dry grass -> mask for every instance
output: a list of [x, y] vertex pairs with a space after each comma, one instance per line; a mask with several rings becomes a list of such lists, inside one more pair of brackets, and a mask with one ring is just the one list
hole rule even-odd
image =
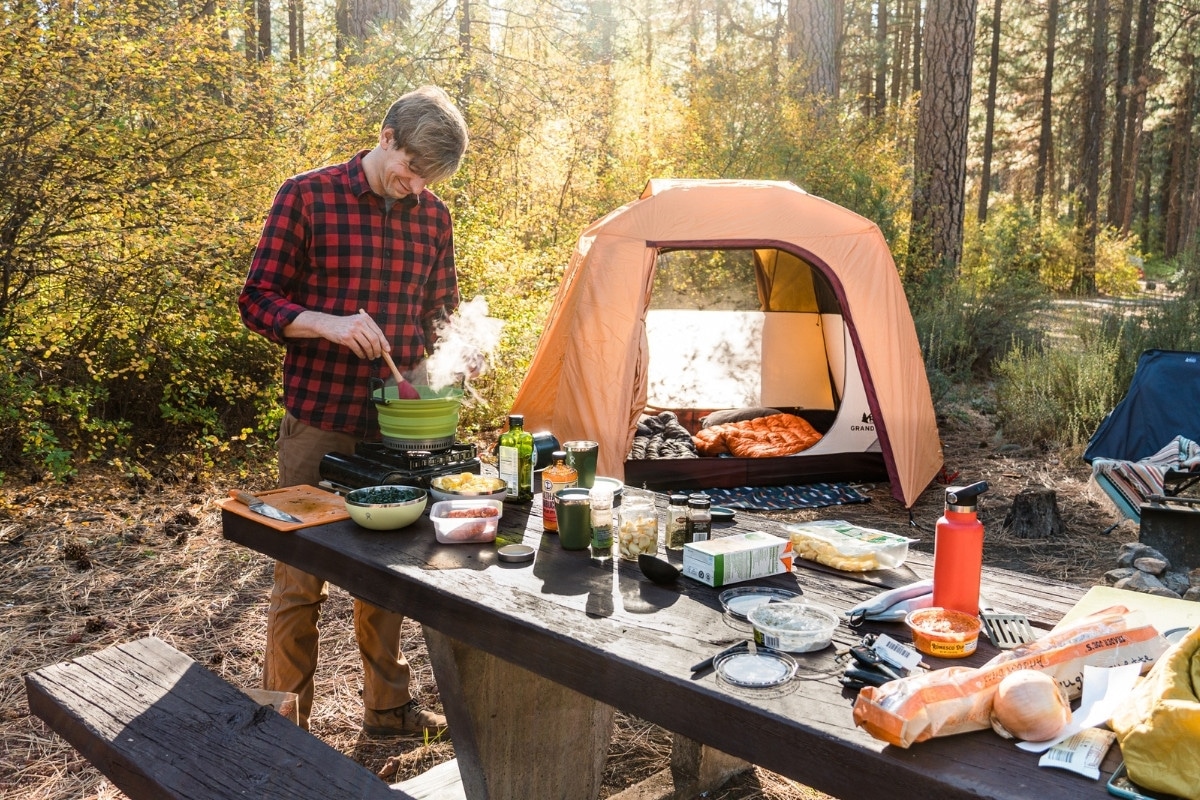
[[[271, 562], [221, 538], [217, 500], [235, 480], [165, 477], [156, 485], [142, 489], [110, 471], [95, 471], [64, 484], [0, 485], [0, 719], [0, 797], [27, 800], [107, 800], [123, 797], [93, 767], [28, 712], [22, 679], [26, 672], [148, 634], [157, 635], [239, 687], [258, 686], [265, 631], [265, 603], [271, 579]], [[1114, 564], [1120, 543], [1137, 535], [1129, 524], [1101, 536], [1119, 517], [1104, 498], [1087, 484], [1088, 470], [1077, 457], [1019, 450], [997, 441], [985, 419], [967, 415], [942, 422], [948, 473], [959, 472], [957, 484], [986, 479], [993, 485], [983, 504], [988, 562], [1089, 585]], [[350, 597], [334, 588], [322, 619], [322, 650], [311, 729], [317, 736], [395, 782], [453, 757], [453, 743], [412, 740], [371, 741], [360, 737], [360, 665], [352, 633]], [[862, 487], [873, 499], [868, 504], [796, 513], [793, 517], [835, 517], [914, 536], [919, 548], [932, 549], [932, 528], [942, 509], [942, 493], [931, 487], [910, 514], [890, 498], [888, 486]], [[605, 778], [606, 797], [668, 766], [670, 747], [667, 732], [634, 718], [619, 714]], [[1017, 540], [1001, 532], [1001, 522], [1014, 494], [1030, 485], [1055, 488], [1068, 533], [1056, 540]], [[764, 770], [755, 768], [709, 796], [715, 800], [811, 800], [824, 795]], [[419, 627], [409, 621], [406, 625], [404, 649], [412, 664], [415, 694], [428, 705], [439, 705]], [[269, 486], [266, 475], [251, 489]]]

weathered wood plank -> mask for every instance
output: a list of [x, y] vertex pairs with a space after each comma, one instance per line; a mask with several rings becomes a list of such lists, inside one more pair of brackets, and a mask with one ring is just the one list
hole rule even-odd
[[406, 795], [396, 795], [396, 797], [410, 796], [415, 800], [468, 800], [460, 776], [457, 759], [453, 759], [435, 766], [415, 777], [392, 785], [393, 790], [406, 793]]
[[257, 704], [241, 691], [158, 638], [148, 637], [37, 670], [24, 676], [30, 710], [75, 747], [132, 800], [220, 800], [246, 798], [396, 800], [408, 795], [393, 791], [373, 773], [267, 707]]

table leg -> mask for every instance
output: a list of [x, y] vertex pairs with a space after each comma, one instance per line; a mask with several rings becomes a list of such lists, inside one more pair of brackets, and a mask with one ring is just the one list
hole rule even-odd
[[677, 734], [673, 734], [671, 762], [670, 768], [677, 797], [696, 797], [720, 787], [732, 777], [753, 767], [750, 763]]
[[690, 800], [701, 797], [721, 787], [732, 777], [753, 767], [749, 763], [673, 732], [670, 767], [655, 774], [609, 798], [609, 800]]
[[598, 797], [613, 721], [613, 708], [531, 672], [426, 627], [422, 628], [450, 730], [466, 796], [474, 800], [554, 800], [585, 800]]

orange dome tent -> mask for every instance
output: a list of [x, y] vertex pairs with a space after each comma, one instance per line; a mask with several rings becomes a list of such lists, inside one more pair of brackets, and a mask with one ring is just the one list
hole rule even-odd
[[[512, 412], [524, 414], [526, 430], [550, 430], [559, 440], [590, 439], [600, 442], [599, 473], [654, 488], [780, 485], [829, 480], [890, 480], [893, 495], [909, 508], [941, 468], [942, 455], [927, 378], [911, 314], [886, 241], [874, 222], [785, 182], [738, 180], [651, 180], [640, 198], [593, 222], [579, 238]], [[694, 434], [703, 413], [744, 407], [770, 407], [805, 417], [824, 435], [815, 445], [794, 455], [766, 458], [628, 459], [640, 416], [671, 409]]]

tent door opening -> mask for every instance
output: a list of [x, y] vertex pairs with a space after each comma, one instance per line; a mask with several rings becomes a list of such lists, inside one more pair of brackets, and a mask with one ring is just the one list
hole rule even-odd
[[[878, 447], [863, 385], [843, 315], [828, 277], [798, 256], [772, 247], [717, 250], [659, 250], [646, 323], [649, 362], [647, 368], [647, 407], [674, 411], [682, 423], [695, 433], [703, 416], [715, 410], [766, 407], [797, 414], [832, 441], [814, 444], [813, 453], [830, 452], [833, 446], [864, 452]], [[837, 424], [843, 406], [858, 410], [858, 419]]]

